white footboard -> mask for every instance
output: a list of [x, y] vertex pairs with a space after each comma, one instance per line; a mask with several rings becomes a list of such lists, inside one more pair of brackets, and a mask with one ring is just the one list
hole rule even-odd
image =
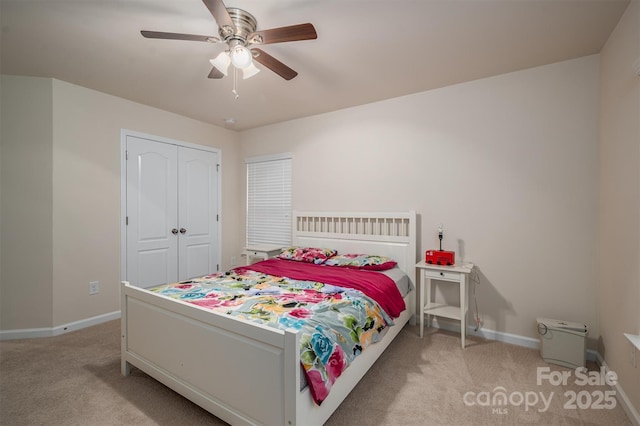
[[298, 335], [294, 332], [283, 331], [245, 322], [160, 296], [122, 282], [122, 373], [128, 375], [131, 364], [231, 424], [293, 425], [297, 423], [295, 402], [297, 398], [300, 372]]
[[[319, 407], [314, 403], [308, 387], [300, 391], [299, 335], [294, 331], [283, 331], [253, 323], [249, 323], [173, 299], [169, 299], [123, 282], [122, 287], [121, 369], [123, 375], [128, 375], [133, 365], [223, 420], [234, 425], [323, 425], [411, 318], [412, 313], [408, 308], [395, 320], [382, 341], [368, 347], [335, 383], [327, 399]], [[407, 305], [412, 298], [413, 292], [405, 298]]]

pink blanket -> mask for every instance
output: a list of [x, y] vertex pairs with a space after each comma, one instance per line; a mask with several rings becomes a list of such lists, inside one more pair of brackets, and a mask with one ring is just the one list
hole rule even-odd
[[306, 280], [325, 283], [358, 290], [375, 300], [392, 318], [397, 318], [405, 308], [405, 303], [393, 280], [385, 275], [377, 272], [344, 268], [333, 266], [316, 265], [316, 264], [277, 259], [268, 259], [248, 266], [238, 267], [233, 270], [240, 273], [244, 270], [252, 270], [270, 275], [286, 277], [298, 280]]

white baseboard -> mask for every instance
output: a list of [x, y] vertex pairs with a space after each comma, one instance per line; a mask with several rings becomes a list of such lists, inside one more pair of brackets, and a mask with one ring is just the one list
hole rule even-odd
[[17, 330], [4, 330], [0, 331], [0, 341], [5, 340], [23, 339], [32, 338], [51, 337], [74, 331], [102, 323], [120, 318], [121, 312], [119, 311], [115, 311], [110, 313], [105, 314], [82, 320], [50, 328], [19, 329]]
[[[633, 405], [622, 387], [618, 381], [616, 381], [615, 385], [611, 387], [615, 390], [617, 398], [625, 412], [634, 426], [640, 426], [640, 415]], [[600, 364], [605, 368], [605, 374], [611, 370], [607, 364], [598, 353], [598, 356], [600, 360]]]
[[[540, 344], [538, 339], [492, 330], [480, 329], [476, 332], [474, 326], [470, 325], [467, 330], [467, 336], [475, 336], [489, 340], [493, 340], [539, 350]], [[618, 381], [613, 388], [622, 407], [634, 426], [640, 426], [640, 416], [621, 386]], [[460, 322], [453, 323], [439, 318], [433, 318], [431, 322], [432, 327], [441, 329], [457, 333], [460, 333]], [[595, 362], [604, 367], [607, 373], [610, 369], [599, 352], [588, 348], [587, 353], [587, 360]]]
[[[535, 349], [539, 349], [539, 340], [537, 339], [494, 330], [486, 329], [482, 328], [476, 331], [473, 325], [469, 325], [467, 329], [467, 336], [474, 336], [489, 340], [493, 340], [516, 345]], [[457, 333], [460, 333], [460, 322], [452, 322], [438, 318], [433, 318], [431, 324], [433, 327]]]
[[[489, 340], [493, 340], [525, 347], [533, 349], [538, 349], [541, 347], [538, 339], [487, 329], [480, 328], [477, 332], [474, 327], [475, 326], [469, 325], [467, 331], [467, 336], [474, 336]], [[457, 333], [460, 333], [460, 326], [459, 322], [451, 322], [437, 318], [432, 318], [432, 325], [433, 327]], [[602, 358], [597, 351], [589, 349], [587, 351], [587, 360], [597, 362], [601, 361]]]

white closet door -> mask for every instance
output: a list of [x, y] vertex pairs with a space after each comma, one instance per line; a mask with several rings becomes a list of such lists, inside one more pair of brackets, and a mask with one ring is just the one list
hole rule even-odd
[[126, 231], [127, 263], [126, 279], [136, 286], [145, 287], [178, 281], [178, 226], [178, 190], [177, 151], [176, 146], [135, 137], [128, 135], [127, 140], [127, 158], [126, 162], [127, 174], [127, 227]]
[[216, 262], [218, 258], [218, 227], [217, 223], [218, 201], [217, 193], [218, 183], [218, 175], [217, 171], [218, 157], [217, 153], [183, 147], [179, 147], [178, 154], [178, 212], [180, 232], [178, 242], [179, 246], [178, 261], [179, 281], [204, 275], [214, 272], [219, 268]]

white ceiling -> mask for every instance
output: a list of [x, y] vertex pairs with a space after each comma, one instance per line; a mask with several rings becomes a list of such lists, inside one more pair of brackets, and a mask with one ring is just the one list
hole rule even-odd
[[[628, 0], [227, 0], [225, 6], [245, 9], [257, 18], [258, 30], [309, 22], [313, 23], [319, 37], [315, 40], [265, 45], [261, 48], [298, 72], [297, 77], [289, 82], [257, 63], [262, 70], [256, 77], [238, 82], [239, 100], [232, 96], [233, 74], [221, 80], [208, 79], [210, 59], [224, 49], [224, 45], [189, 41], [146, 39], [139, 34], [141, 29], [217, 36], [217, 24], [201, 0], [0, 0], [1, 47], [0, 68], [3, 74], [51, 77], [218, 125], [240, 130], [331, 111], [527, 68], [598, 53], [628, 5]], [[225, 125], [226, 118], [235, 118], [236, 125]]]

